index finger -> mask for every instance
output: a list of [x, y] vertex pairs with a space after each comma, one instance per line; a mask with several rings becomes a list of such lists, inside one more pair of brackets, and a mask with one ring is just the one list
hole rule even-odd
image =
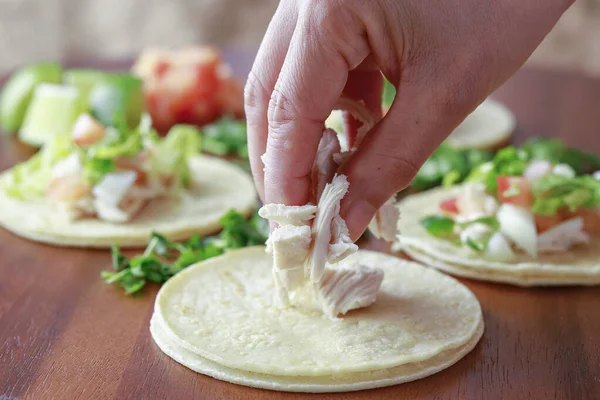
[[[343, 37], [332, 35], [330, 29], [319, 29], [323, 11], [316, 7], [301, 13], [285, 60], [273, 92], [269, 106], [268, 117], [269, 124], [265, 165], [265, 198], [268, 203], [280, 203], [288, 205], [304, 205], [310, 200], [310, 173], [324, 128], [324, 123], [340, 96], [347, 80], [349, 70], [360, 64], [368, 54], [368, 47], [359, 30], [348, 30]], [[352, 43], [352, 46], [337, 46], [342, 43]], [[327, 13], [329, 19], [335, 17]]]

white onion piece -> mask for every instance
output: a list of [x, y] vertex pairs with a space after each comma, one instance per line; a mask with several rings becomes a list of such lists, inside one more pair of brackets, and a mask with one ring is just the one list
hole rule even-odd
[[129, 221], [145, 204], [145, 199], [136, 199], [130, 201], [125, 209], [122, 209], [115, 205], [109, 204], [100, 199], [94, 199], [94, 206], [99, 219], [115, 223], [123, 223]]
[[92, 190], [93, 195], [104, 203], [108, 205], [118, 206], [125, 195], [134, 184], [137, 178], [137, 173], [133, 171], [122, 171], [120, 172], [106, 174], [103, 178]]
[[588, 234], [583, 231], [584, 224], [582, 217], [577, 217], [561, 223], [546, 231], [539, 235], [537, 240], [538, 244], [538, 248], [540, 252], [562, 252], [567, 250], [576, 245], [581, 244], [589, 243], [590, 238]]
[[533, 257], [537, 257], [537, 235], [536, 228], [533, 216], [527, 209], [510, 204], [503, 204], [499, 209], [496, 216], [500, 225], [500, 232], [510, 240], [518, 247]]
[[569, 165], [568, 164], [560, 163], [562, 164], [557, 164], [553, 169], [552, 171], [554, 174], [563, 176], [567, 178], [574, 178], [576, 174], [575, 170]]
[[530, 182], [540, 178], [552, 172], [552, 167], [551, 163], [545, 160], [533, 160], [524, 171], [523, 176]]
[[58, 178], [70, 175], [80, 175], [82, 168], [82, 164], [79, 155], [75, 153], [71, 153], [68, 157], [54, 165], [52, 169], [52, 178]]
[[462, 243], [466, 244], [469, 240], [476, 241], [481, 239], [491, 232], [490, 227], [484, 224], [480, 223], [474, 223], [464, 228], [460, 233], [460, 239]]
[[501, 262], [509, 261], [515, 257], [515, 254], [512, 249], [509, 243], [503, 234], [499, 232], [495, 232], [490, 238], [488, 242], [484, 257], [489, 260]]
[[497, 204], [496, 200], [485, 192], [485, 187], [480, 184], [466, 184], [457, 195], [457, 207], [459, 211], [459, 214], [456, 219], [457, 222], [467, 222], [484, 216], [493, 215], [497, 209]]
[[593, 174], [594, 179], [599, 180], [600, 182], [600, 170], [596, 171]]

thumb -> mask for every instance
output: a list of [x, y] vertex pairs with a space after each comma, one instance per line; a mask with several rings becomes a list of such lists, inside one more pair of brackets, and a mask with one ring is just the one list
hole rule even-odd
[[356, 241], [365, 230], [377, 211], [384, 203], [398, 192], [408, 186], [422, 165], [431, 154], [464, 118], [469, 112], [444, 112], [443, 107], [436, 106], [424, 92], [410, 88], [402, 88], [402, 95], [397, 97], [386, 115], [368, 134], [357, 150], [342, 167], [341, 173], [347, 175], [351, 188], [341, 204], [341, 214], [348, 226], [352, 239]]

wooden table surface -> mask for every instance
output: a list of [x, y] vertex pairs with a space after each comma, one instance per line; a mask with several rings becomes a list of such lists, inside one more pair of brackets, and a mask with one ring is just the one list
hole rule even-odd
[[[266, 391], [229, 384], [192, 372], [164, 355], [154, 344], [149, 333], [149, 321], [157, 288], [151, 285], [141, 298], [130, 298], [100, 280], [100, 271], [110, 267], [109, 252], [59, 248], [32, 243], [0, 229], [0, 399], [338, 399], [600, 399], [600, 288], [519, 289], [514, 287], [462, 280], [480, 299], [487, 328], [482, 340], [469, 355], [450, 368], [426, 379], [389, 388], [344, 394], [307, 395]], [[494, 95], [512, 109], [518, 118], [517, 142], [531, 135], [557, 136], [578, 147], [600, 151], [600, 81], [571, 75], [522, 69]], [[6, 138], [0, 140], [0, 169], [8, 168], [32, 152]], [[235, 52], [227, 55], [239, 74], [247, 73], [252, 60], [251, 54]], [[377, 247], [378, 243], [368, 242], [367, 247]]]

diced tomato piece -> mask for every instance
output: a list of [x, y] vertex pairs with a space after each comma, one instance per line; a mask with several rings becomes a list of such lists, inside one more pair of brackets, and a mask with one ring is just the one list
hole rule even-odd
[[584, 230], [589, 233], [600, 233], [600, 213], [594, 209], [590, 209], [582, 208], [574, 212], [567, 211], [563, 212], [563, 219], [567, 220], [572, 218], [581, 217], [584, 223]]
[[241, 83], [234, 79], [222, 79], [220, 82], [220, 88], [216, 98], [223, 113], [238, 116], [242, 116], [244, 112], [243, 95], [243, 87]]
[[134, 171], [137, 175], [135, 183], [139, 184], [145, 184], [147, 180], [147, 176], [146, 172], [142, 170], [141, 166], [139, 165], [139, 161], [133, 158], [127, 158], [123, 157], [116, 160], [115, 163], [118, 169], [123, 170]]
[[155, 71], [154, 72], [156, 77], [160, 79], [161, 78], [168, 72], [170, 68], [170, 64], [163, 60], [159, 60], [161, 61], [158, 61], [155, 67]]
[[552, 216], [542, 215], [535, 215], [535, 221], [537, 233], [541, 233], [549, 229], [550, 229], [564, 221], [561, 214], [557, 214]]
[[457, 204], [457, 198], [448, 198], [450, 199], [443, 200], [440, 204], [440, 208], [441, 210], [449, 213], [458, 214], [459, 212]]
[[198, 98], [205, 100], [209, 99], [214, 101], [214, 99], [219, 90], [219, 80], [217, 74], [217, 63], [210, 63], [208, 64], [201, 64], [197, 66], [197, 74], [195, 91], [197, 94]]
[[51, 200], [66, 202], [75, 201], [85, 196], [89, 193], [90, 187], [80, 175], [68, 175], [61, 177], [55, 178], [50, 181], [47, 188], [47, 195]]
[[526, 178], [518, 176], [498, 176], [496, 180], [497, 186], [497, 193], [499, 201], [503, 203], [508, 203], [524, 207], [531, 207], [533, 200], [530, 185]]

